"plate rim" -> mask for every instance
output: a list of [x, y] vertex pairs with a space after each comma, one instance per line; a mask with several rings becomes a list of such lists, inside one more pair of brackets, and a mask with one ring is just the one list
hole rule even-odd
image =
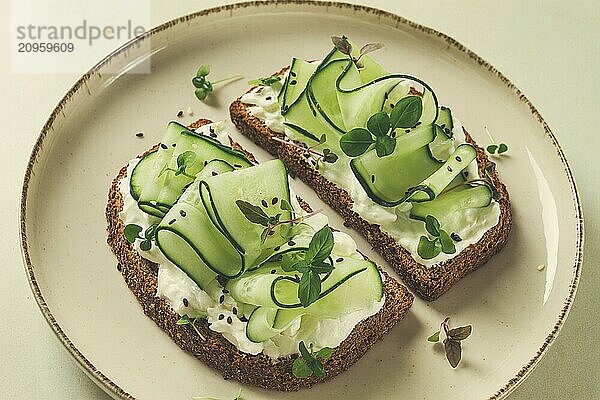
[[556, 150], [568, 179], [572, 198], [575, 208], [575, 218], [577, 222], [575, 263], [572, 267], [573, 274], [569, 288], [569, 292], [564, 300], [556, 322], [533, 357], [506, 383], [487, 399], [496, 400], [504, 398], [522, 383], [543, 357], [563, 326], [572, 306], [580, 278], [583, 259], [584, 229], [583, 213], [580, 198], [571, 168], [558, 141], [550, 128], [537, 109], [519, 88], [515, 85], [501, 72], [485, 60], [449, 35], [391, 12], [368, 6], [335, 1], [311, 0], [260, 0], [235, 3], [204, 9], [169, 20], [128, 41], [104, 57], [93, 66], [74, 83], [54, 108], [49, 116], [35, 142], [26, 167], [21, 194], [19, 222], [20, 229], [19, 233], [22, 257], [29, 284], [39, 308], [52, 330], [84, 373], [112, 398], [135, 400], [133, 396], [124, 390], [95, 367], [77, 348], [64, 332], [53, 315], [46, 302], [37, 283], [27, 240], [27, 201], [30, 180], [37, 160], [42, 150], [45, 138], [52, 129], [54, 122], [72, 96], [77, 92], [112, 59], [139, 43], [155, 35], [176, 25], [213, 14], [228, 13], [232, 14], [234, 10], [251, 7], [257, 10], [279, 5], [290, 5], [309, 8], [315, 10], [323, 8], [351, 9], [355, 12], [373, 14], [396, 22], [396, 27], [403, 25], [445, 41], [449, 46], [464, 54], [494, 75], [516, 95], [518, 100], [526, 105], [543, 128], [546, 135]]

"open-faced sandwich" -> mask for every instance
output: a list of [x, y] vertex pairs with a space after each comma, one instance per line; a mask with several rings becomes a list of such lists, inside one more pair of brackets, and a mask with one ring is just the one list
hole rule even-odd
[[182, 348], [221, 372], [224, 377], [269, 389], [298, 390], [334, 376], [347, 369], [404, 316], [414, 299], [407, 289], [363, 256], [349, 235], [330, 229], [325, 215], [314, 211], [290, 190], [285, 164], [278, 160], [257, 164], [252, 155], [242, 150], [223, 130], [223, 124], [201, 119], [188, 128], [171, 121], [161, 143], [131, 161], [120, 170], [110, 189], [106, 215], [108, 223], [108, 242], [118, 259], [120, 271], [146, 313]]
[[284, 161], [290, 173], [298, 176], [313, 188], [321, 198], [342, 215], [346, 224], [364, 235], [369, 242], [394, 268], [408, 285], [427, 301], [436, 299], [460, 279], [484, 263], [506, 244], [511, 226], [510, 204], [507, 191], [485, 153], [474, 141], [448, 107], [442, 106], [431, 87], [417, 77], [387, 71], [366, 54], [383, 46], [379, 44], [367, 44], [359, 50], [344, 37], [333, 37], [334, 47], [321, 61], [307, 61], [294, 58], [290, 66], [269, 77], [257, 80], [258, 84], [230, 105], [230, 117], [241, 132]]

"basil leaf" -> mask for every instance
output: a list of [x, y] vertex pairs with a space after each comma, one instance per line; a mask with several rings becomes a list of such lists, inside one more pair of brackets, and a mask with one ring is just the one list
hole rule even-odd
[[389, 136], [381, 136], [377, 137], [375, 147], [378, 157], [382, 157], [387, 156], [393, 153], [395, 149], [396, 145], [396, 139]]
[[410, 128], [414, 127], [422, 115], [423, 107], [421, 98], [417, 96], [407, 96], [398, 101], [395, 105], [390, 116], [392, 129], [401, 128]]
[[441, 246], [441, 250], [446, 254], [452, 254], [456, 252], [456, 248], [454, 242], [454, 241], [446, 231], [442, 230], [440, 230], [440, 234], [439, 239]]
[[426, 217], [425, 224], [427, 232], [433, 236], [436, 237], [440, 236], [440, 226], [439, 222], [435, 217], [431, 215], [427, 215]]
[[264, 226], [268, 226], [270, 220], [268, 215], [264, 211], [261, 207], [252, 204], [243, 200], [236, 200], [236, 204], [240, 210], [243, 214], [250, 222]]
[[374, 142], [371, 133], [367, 129], [361, 128], [355, 128], [344, 134], [340, 139], [340, 147], [344, 153], [350, 157], [356, 157], [366, 152], [369, 148]]
[[351, 45], [345, 36], [340, 37], [338, 36], [332, 36], [331, 38], [334, 45], [337, 50], [346, 55], [350, 55], [352, 50], [352, 46]]
[[468, 326], [465, 326], [454, 328], [448, 331], [448, 337], [454, 340], [463, 340], [470, 336], [472, 332], [472, 326], [470, 325], [466, 325]]
[[185, 151], [178, 155], [177, 160], [177, 166], [179, 170], [183, 169], [182, 173], [183, 171], [184, 173], [185, 168], [189, 167], [194, 164], [195, 161], [197, 157], [196, 153], [192, 151]]
[[328, 347], [324, 347], [316, 353], [316, 357], [322, 360], [326, 360], [330, 358], [332, 353], [332, 349]]
[[457, 367], [461, 359], [461, 355], [462, 351], [460, 341], [449, 339], [445, 339], [444, 344], [446, 356], [450, 364], [453, 368]]
[[441, 246], [438, 239], [431, 241], [425, 236], [421, 236], [417, 248], [417, 252], [420, 257], [427, 260], [435, 257], [440, 254], [441, 250]]
[[334, 244], [333, 234], [329, 226], [325, 226], [316, 232], [309, 243], [309, 247], [305, 255], [305, 259], [311, 261], [322, 261], [330, 255], [333, 248]]
[[129, 243], [134, 243], [142, 229], [141, 227], [135, 224], [129, 224], [125, 226], [124, 231], [124, 235], [126, 239]]
[[307, 307], [318, 299], [321, 293], [321, 283], [320, 279], [319, 274], [313, 272], [309, 270], [302, 275], [298, 288], [298, 296], [301, 303], [303, 307]]
[[390, 126], [390, 119], [386, 112], [381, 111], [372, 115], [367, 122], [367, 128], [373, 136], [379, 137], [384, 136], [389, 132]]
[[435, 343], [439, 341], [440, 331], [438, 331], [436, 332], [427, 338], [427, 341], [430, 342]]
[[312, 370], [302, 358], [299, 357], [294, 360], [292, 367], [292, 372], [295, 377], [302, 379], [309, 377], [313, 374]]

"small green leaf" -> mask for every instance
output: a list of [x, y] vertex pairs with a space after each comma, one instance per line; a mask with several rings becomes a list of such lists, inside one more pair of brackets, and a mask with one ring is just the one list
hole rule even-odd
[[236, 204], [240, 210], [243, 214], [250, 222], [264, 226], [269, 226], [269, 217], [260, 206], [257, 206], [243, 200], [236, 200]]
[[454, 328], [448, 331], [448, 337], [451, 339], [460, 341], [465, 339], [471, 335], [472, 331], [472, 326], [470, 325], [466, 325], [468, 326], [465, 326]]
[[309, 247], [306, 253], [305, 258], [311, 261], [321, 261], [325, 259], [330, 255], [333, 248], [334, 244], [333, 234], [330, 227], [326, 225], [314, 234], [309, 244]]
[[124, 231], [124, 235], [126, 239], [129, 243], [134, 243], [135, 241], [139, 236], [138, 236], [141, 231], [142, 231], [142, 227], [139, 226], [135, 224], [129, 224], [125, 226]]
[[426, 229], [428, 233], [437, 238], [440, 234], [440, 226], [439, 222], [435, 217], [431, 215], [427, 215], [426, 217], [425, 224]]
[[417, 248], [417, 252], [420, 257], [427, 260], [434, 258], [441, 253], [441, 246], [438, 239], [433, 240], [429, 240], [426, 236], [421, 236]]
[[427, 341], [430, 342], [434, 343], [439, 342], [440, 331], [439, 330], [427, 338]]
[[352, 47], [351, 45], [345, 36], [340, 37], [338, 36], [332, 36], [331, 38], [334, 45], [337, 50], [346, 55], [350, 55], [352, 51]]
[[502, 154], [508, 151], [508, 146], [504, 143], [500, 143], [498, 147], [498, 154]]
[[[330, 153], [325, 154], [322, 159], [324, 163], [325, 162], [330, 163], [334, 163], [338, 160], [338, 156], [334, 153], [332, 152], [328, 152]], [[329, 149], [324, 149], [327, 150]]]
[[186, 151], [181, 153], [180, 153], [177, 158], [177, 166], [179, 169], [184, 168], [182, 169], [188, 168], [193, 165], [196, 160], [197, 156], [195, 152], [191, 151]]
[[265, 78], [260, 78], [248, 81], [249, 86], [250, 85], [257, 86], [271, 86], [280, 81], [281, 77], [277, 75], [275, 75]]
[[294, 212], [294, 210], [290, 203], [285, 199], [281, 199], [280, 204], [280, 209], [284, 211], [287, 211]]
[[396, 139], [389, 136], [380, 136], [376, 138], [376, 142], [375, 147], [378, 157], [384, 157], [389, 155], [393, 153], [395, 149], [396, 145]]
[[179, 325], [185, 325], [191, 323], [191, 321], [187, 315], [183, 315], [177, 322], [176, 324]]
[[362, 56], [372, 52], [376, 51], [385, 47], [386, 46], [382, 43], [366, 43], [360, 50], [360, 55]]
[[322, 134], [319, 139], [319, 144], [321, 144], [325, 143], [327, 139], [326, 134]]
[[305, 360], [310, 361], [313, 357], [306, 346], [303, 340], [299, 344], [299, 350], [300, 354]]
[[351, 157], [355, 157], [359, 156], [367, 151], [370, 146], [374, 143], [371, 133], [367, 129], [361, 128], [355, 128], [344, 134], [340, 139], [340, 147], [345, 154]]
[[332, 354], [332, 349], [328, 347], [324, 347], [316, 353], [316, 357], [317, 357], [322, 360], [326, 360], [330, 358]]
[[332, 264], [321, 261], [314, 261], [311, 265], [311, 270], [316, 273], [321, 274], [326, 274], [332, 271], [334, 267], [333, 266]]
[[268, 236], [269, 231], [270, 231], [269, 227], [267, 227], [262, 231], [261, 236], [261, 243], [265, 243], [266, 240]]
[[303, 307], [307, 307], [318, 299], [321, 293], [321, 282], [319, 274], [313, 272], [309, 270], [308, 272], [303, 273], [298, 287], [298, 296], [301, 303]]
[[452, 367], [456, 368], [460, 362], [462, 350], [460, 341], [449, 339], [444, 339], [444, 346], [447, 359]]
[[454, 254], [456, 251], [456, 249], [454, 241], [451, 237], [446, 231], [442, 230], [440, 230], [440, 234], [439, 239], [441, 246], [442, 251], [446, 254]]
[[297, 271], [303, 273], [310, 271], [311, 267], [311, 265], [309, 261], [302, 259], [298, 260], [284, 263], [283, 262], [281, 266], [284, 271], [288, 272]]
[[315, 375], [319, 378], [321, 379], [325, 378], [326, 375], [324, 366], [321, 361], [315, 358], [314, 357], [313, 359], [310, 363], [310, 367]]
[[150, 240], [154, 238], [156, 229], [159, 226], [155, 224], [152, 225], [150, 225], [146, 230], [144, 234], [145, 238]]
[[210, 66], [208, 65], [201, 65], [198, 69], [196, 73], [196, 76], [199, 77], [204, 77], [210, 74]]
[[150, 250], [152, 246], [152, 242], [150, 240], [146, 239], [141, 242], [140, 243], [140, 249], [144, 251], [148, 251]]
[[414, 127], [421, 117], [423, 109], [422, 101], [420, 97], [416, 96], [407, 96], [398, 101], [395, 105], [390, 115], [392, 130], [399, 128], [410, 128]]
[[387, 135], [390, 129], [390, 119], [387, 113], [382, 111], [372, 115], [367, 122], [367, 128], [373, 136], [379, 137]]
[[496, 154], [496, 152], [498, 149], [498, 145], [494, 144], [493, 144], [486, 146], [486, 151], [490, 154]]
[[309, 377], [314, 374], [312, 370], [308, 365], [303, 358], [299, 357], [293, 361], [292, 372], [295, 377], [302, 379]]
[[197, 98], [201, 101], [205, 100], [207, 97], [209, 92], [205, 89], [201, 88], [197, 88], [196, 90], [195, 88], [195, 94]]

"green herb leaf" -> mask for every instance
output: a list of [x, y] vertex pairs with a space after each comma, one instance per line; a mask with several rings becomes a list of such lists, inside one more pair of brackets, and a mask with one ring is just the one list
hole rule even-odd
[[441, 253], [441, 246], [438, 239], [433, 240], [429, 240], [426, 236], [421, 236], [417, 248], [417, 252], [420, 257], [427, 260], [434, 258]]
[[264, 226], [268, 226], [270, 221], [269, 217], [260, 206], [257, 206], [243, 200], [236, 200], [236, 204], [245, 217], [251, 222], [257, 224]]
[[204, 77], [210, 74], [210, 66], [208, 65], [200, 65], [196, 73], [196, 77]]
[[490, 154], [496, 154], [496, 152], [498, 149], [498, 145], [494, 144], [493, 144], [486, 146], [486, 151]]
[[312, 369], [310, 368], [303, 358], [299, 357], [294, 360], [292, 367], [292, 374], [298, 378], [303, 379], [311, 376], [313, 373]]
[[137, 238], [139, 237], [139, 233], [142, 231], [142, 227], [139, 226], [135, 224], [129, 224], [125, 226], [124, 231], [124, 235], [126, 239], [129, 243], [134, 243]]
[[504, 143], [500, 143], [498, 147], [498, 154], [502, 154], [508, 151], [508, 146]]
[[440, 224], [438, 220], [433, 216], [432, 215], [428, 215], [426, 216], [425, 225], [426, 229], [428, 233], [435, 237], [441, 236], [440, 235]]
[[440, 230], [440, 234], [439, 239], [441, 246], [441, 250], [446, 254], [454, 254], [456, 251], [456, 249], [454, 241], [446, 231], [442, 230]]
[[373, 136], [379, 137], [387, 135], [390, 129], [390, 118], [386, 112], [381, 111], [372, 115], [367, 122], [367, 128]]
[[340, 147], [344, 153], [350, 157], [356, 157], [366, 152], [369, 148], [374, 142], [371, 133], [367, 129], [361, 128], [355, 128], [344, 134], [340, 139]]
[[[322, 157], [323, 162], [331, 163], [335, 163], [338, 159], [338, 156], [334, 153], [329, 151], [329, 152]], [[325, 149], [323, 150], [327, 150], [329, 149]]]
[[206, 99], [209, 93], [210, 92], [205, 89], [201, 88], [197, 88], [194, 93], [198, 99], [202, 101]]
[[334, 267], [333, 266], [332, 264], [321, 261], [313, 261], [311, 264], [311, 268], [313, 272], [315, 272], [319, 274], [326, 274], [332, 271]]
[[376, 138], [376, 142], [375, 147], [378, 157], [384, 157], [389, 155], [393, 153], [395, 149], [396, 145], [396, 139], [389, 136], [380, 136]]
[[146, 230], [144, 234], [145, 238], [150, 240], [154, 239], [156, 228], [159, 226], [156, 224], [152, 224], [154, 225], [150, 225]]
[[321, 281], [318, 273], [309, 270], [302, 274], [298, 288], [298, 296], [301, 303], [303, 307], [307, 307], [311, 304], [315, 302], [319, 298], [321, 291]]
[[321, 144], [325, 143], [327, 139], [326, 134], [322, 134], [319, 139], [319, 144]]
[[177, 158], [177, 166], [179, 169], [184, 168], [182, 169], [188, 168], [193, 165], [196, 160], [197, 156], [195, 152], [191, 151], [186, 151], [181, 153], [180, 153]]
[[332, 353], [332, 349], [328, 347], [324, 347], [316, 353], [316, 357], [317, 357], [322, 360], [327, 360], [331, 357]]
[[439, 342], [440, 331], [439, 330], [427, 338], [427, 341], [430, 342], [434, 343]]
[[310, 366], [313, 372], [318, 378], [323, 379], [326, 375], [324, 366], [321, 361], [313, 357], [313, 361], [309, 364], [311, 364]]
[[278, 82], [280, 82], [281, 78], [282, 77], [278, 75], [274, 75], [269, 77], [264, 78], [260, 78], [248, 81], [249, 86], [250, 85], [257, 86], [271, 86]]
[[392, 128], [392, 130], [399, 128], [413, 128], [419, 120], [422, 114], [423, 107], [421, 98], [417, 96], [407, 96], [398, 101], [395, 105], [391, 113], [390, 117]]
[[473, 327], [470, 325], [459, 327], [449, 330], [447, 336], [451, 339], [459, 341], [463, 340], [470, 336], [472, 332], [472, 328]]
[[315, 233], [310, 242], [309, 247], [306, 253], [305, 258], [311, 261], [322, 261], [330, 255], [334, 245], [334, 241], [333, 234], [329, 226], [325, 226]]
[[261, 236], [261, 243], [265, 243], [266, 240], [270, 231], [269, 227], [267, 227], [262, 231]]
[[302, 340], [299, 344], [299, 350], [300, 354], [305, 360], [309, 361], [313, 358], [311, 354], [305, 344]]
[[360, 55], [362, 56], [372, 52], [376, 51], [385, 47], [386, 46], [382, 43], [366, 43], [360, 50]]
[[188, 324], [192, 322], [187, 315], [183, 315], [177, 322], [176, 324], [179, 325], [184, 325]]
[[294, 210], [290, 203], [285, 199], [281, 199], [280, 204], [280, 209], [284, 211], [287, 211], [294, 212]]
[[444, 339], [444, 346], [447, 359], [452, 367], [455, 368], [457, 367], [461, 360], [461, 356], [462, 350], [460, 341], [449, 339]]
[[346, 55], [350, 55], [352, 50], [352, 46], [351, 45], [347, 39], [346, 36], [338, 37], [340, 36], [332, 36], [331, 38], [334, 45], [337, 50]]
[[148, 251], [150, 250], [152, 246], [152, 242], [150, 240], [146, 239], [141, 242], [140, 243], [140, 249], [144, 251]]
[[283, 270], [287, 272], [297, 271], [303, 273], [307, 272], [311, 270], [311, 263], [308, 261], [304, 259], [300, 259], [291, 263], [286, 263], [281, 265]]

